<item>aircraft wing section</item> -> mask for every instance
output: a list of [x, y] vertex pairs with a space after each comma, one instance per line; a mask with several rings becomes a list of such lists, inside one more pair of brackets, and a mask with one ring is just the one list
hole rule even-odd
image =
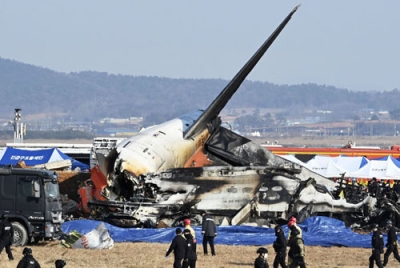
[[295, 13], [299, 6], [296, 6], [282, 22], [264, 43], [246, 64], [242, 68], [224, 89], [220, 94], [196, 121], [190, 128], [185, 131], [184, 136], [185, 139], [189, 138], [196, 135], [205, 128], [207, 124], [217, 117], [221, 111], [225, 106], [230, 99], [240, 86], [247, 76], [258, 62], [290, 20], [293, 14]]

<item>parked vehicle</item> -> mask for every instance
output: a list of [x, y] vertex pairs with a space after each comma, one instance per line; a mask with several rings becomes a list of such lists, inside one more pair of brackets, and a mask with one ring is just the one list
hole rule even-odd
[[0, 168], [0, 214], [6, 214], [14, 229], [14, 246], [23, 246], [30, 242], [35, 242], [57, 238], [61, 232], [62, 214], [62, 204], [59, 189], [58, 178], [57, 173], [46, 170], [14, 168]]

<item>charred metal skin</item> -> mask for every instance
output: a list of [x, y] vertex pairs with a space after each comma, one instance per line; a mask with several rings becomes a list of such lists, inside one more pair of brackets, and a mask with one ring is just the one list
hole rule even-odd
[[[157, 226], [160, 222], [171, 227], [185, 217], [192, 217], [203, 210], [207, 210], [217, 219], [224, 219], [230, 224], [236, 224], [240, 222], [257, 221], [261, 224], [282, 221], [295, 214], [300, 220], [312, 215], [340, 215], [344, 213], [354, 213], [361, 216], [364, 206], [370, 205], [371, 198], [367, 197], [361, 202], [354, 204], [348, 202], [344, 199], [335, 199], [333, 191], [339, 184], [294, 163], [272, 154], [261, 146], [243, 138], [243, 144], [234, 140], [235, 146], [231, 145], [227, 141], [223, 147], [230, 147], [223, 150], [221, 163], [233, 163], [238, 159], [236, 166], [228, 165], [219, 165], [218, 159], [222, 156], [214, 150], [212, 155], [213, 161], [218, 166], [212, 166], [196, 168], [175, 168], [163, 172], [147, 173], [140, 176], [128, 195], [124, 196], [126, 202], [102, 203], [96, 203], [95, 205], [106, 207], [111, 204], [115, 205], [111, 211], [116, 212], [115, 207], [120, 206], [119, 211], [122, 215], [129, 215], [137, 225], [144, 226], [151, 222], [151, 226]], [[218, 135], [238, 135], [221, 128]], [[271, 164], [261, 166], [255, 165], [261, 160]], [[246, 166], [239, 166], [244, 161]]]

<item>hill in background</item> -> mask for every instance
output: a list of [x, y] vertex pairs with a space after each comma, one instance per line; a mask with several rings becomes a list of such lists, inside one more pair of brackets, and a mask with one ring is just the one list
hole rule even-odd
[[[69, 119], [74, 118], [83, 121], [91, 121], [106, 117], [113, 118], [143, 117], [148, 125], [156, 124], [193, 110], [200, 109], [205, 109], [226, 85], [230, 81], [219, 79], [173, 79], [158, 77], [153, 77], [118, 75], [99, 72], [60, 73], [47, 69], [0, 58], [0, 88], [2, 95], [0, 102], [0, 118], [12, 120], [14, 108], [21, 108], [25, 119], [29, 116], [30, 120], [45, 120], [49, 117], [56, 117]], [[292, 85], [278, 85], [265, 82], [245, 81], [241, 87], [226, 107], [224, 113], [238, 115], [245, 114], [250, 107], [258, 111], [274, 111], [287, 118], [294, 117], [305, 117], [320, 111], [330, 111], [329, 120], [345, 120], [363, 117], [364, 112], [373, 110], [378, 111], [382, 110], [393, 111], [398, 109], [398, 99], [400, 99], [400, 92], [396, 89], [389, 92], [354, 92], [329, 86], [312, 84]]]

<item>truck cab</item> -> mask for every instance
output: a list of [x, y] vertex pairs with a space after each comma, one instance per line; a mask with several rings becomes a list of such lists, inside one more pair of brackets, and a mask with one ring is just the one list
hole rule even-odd
[[36, 242], [42, 240], [50, 240], [58, 237], [61, 231], [62, 215], [62, 203], [59, 190], [58, 178], [57, 173], [46, 170], [15, 168], [0, 168], [0, 214], [6, 214], [14, 229], [14, 246], [23, 246], [30, 242]]

